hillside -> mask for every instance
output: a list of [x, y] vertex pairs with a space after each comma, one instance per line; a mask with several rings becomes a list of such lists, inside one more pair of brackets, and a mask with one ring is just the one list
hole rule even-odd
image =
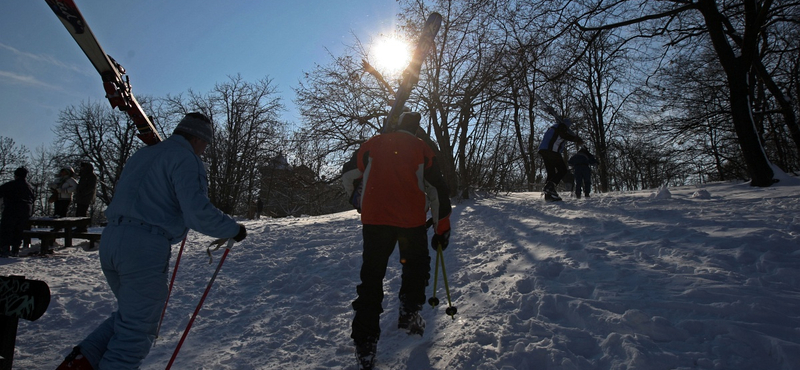
[[[393, 256], [385, 283], [386, 299], [377, 359], [379, 369], [791, 369], [800, 365], [800, 180], [789, 178], [770, 188], [753, 188], [746, 184], [723, 183], [655, 191], [605, 194], [582, 200], [568, 198], [559, 204], [545, 203], [536, 192], [481, 197], [455, 205], [453, 217], [453, 238], [445, 257], [453, 304], [459, 308], [454, 320], [445, 315], [446, 301], [443, 288], [437, 293], [444, 305], [422, 310], [428, 327], [424, 337], [409, 337], [396, 331], [400, 263]], [[360, 264], [361, 228], [356, 211], [323, 216], [245, 221], [251, 235], [231, 251], [175, 364], [176, 369], [355, 369], [349, 330]], [[37, 322], [20, 321], [15, 362], [16, 369], [54, 369], [63, 356], [114, 309], [115, 302], [99, 267], [98, 252], [73, 248], [54, 258], [31, 257], [0, 260], [0, 271], [47, 281], [54, 295], [48, 312]], [[204, 249], [211, 238], [190, 232], [161, 334], [142, 369], [164, 369], [221, 255], [217, 252], [211, 265]]]

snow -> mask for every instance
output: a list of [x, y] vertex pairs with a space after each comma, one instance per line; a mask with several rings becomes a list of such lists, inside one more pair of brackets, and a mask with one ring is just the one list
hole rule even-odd
[[[437, 295], [443, 304], [434, 309], [427, 305], [422, 313], [428, 325], [424, 337], [410, 337], [396, 330], [400, 265], [394, 255], [385, 282], [386, 299], [377, 358], [378, 369], [628, 369], [799, 369], [800, 361], [800, 180], [786, 176], [775, 186], [760, 189], [736, 182], [645, 191], [603, 194], [580, 200], [568, 196], [560, 203], [545, 203], [537, 192], [481, 196], [454, 206], [452, 244], [444, 253], [452, 299], [459, 312], [453, 319], [444, 313], [448, 303], [440, 277]], [[246, 221], [250, 237], [232, 249], [173, 366], [177, 369], [355, 369], [355, 363], [349, 331], [360, 263], [361, 235], [358, 214], [353, 211], [324, 216]], [[99, 268], [98, 253], [74, 247], [53, 258], [32, 257], [0, 260], [1, 275], [17, 274], [49, 283], [53, 297], [47, 313], [36, 322], [20, 320], [14, 363], [16, 369], [51, 369], [115, 308], [115, 301]], [[212, 238], [191, 232], [182, 258], [160, 337], [141, 368], [164, 369], [222, 254], [217, 251], [210, 265], [205, 248]]]

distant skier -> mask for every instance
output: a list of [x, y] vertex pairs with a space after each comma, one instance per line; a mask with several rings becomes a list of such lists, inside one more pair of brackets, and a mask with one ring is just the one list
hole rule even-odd
[[576, 198], [581, 199], [582, 189], [585, 197], [590, 197], [591, 187], [592, 166], [596, 166], [598, 162], [593, 154], [589, 151], [587, 147], [583, 146], [580, 150], [569, 159], [568, 163], [573, 166], [574, 170], [575, 192]]
[[214, 237], [242, 240], [246, 237], [245, 227], [212, 205], [207, 195], [208, 187], [204, 165], [200, 158], [213, 137], [212, 123], [204, 114], [190, 112], [182, 120], [168, 139], [157, 144], [140, 149], [125, 164], [112, 201], [105, 213], [109, 224], [103, 231], [99, 250], [101, 266], [108, 282], [118, 302], [118, 309], [74, 349], [57, 370], [100, 370], [137, 369], [149, 352], [156, 333], [159, 318], [167, 297], [167, 277], [171, 245], [184, 239], [189, 228]]
[[435, 231], [431, 243], [446, 248], [449, 242], [451, 205], [449, 199], [449, 190], [442, 176], [433, 151], [429, 145], [413, 135], [419, 129], [420, 113], [408, 112], [400, 115], [397, 131], [380, 134], [365, 142], [354, 157], [355, 163], [342, 177], [343, 184], [354, 206], [360, 209], [363, 226], [363, 251], [360, 275], [361, 283], [357, 288], [358, 297], [352, 304], [355, 311], [351, 336], [355, 343], [360, 369], [372, 369], [381, 332], [379, 322], [384, 294], [383, 283], [389, 258], [397, 243], [402, 266], [402, 281], [399, 293], [400, 306], [398, 328], [410, 334], [424, 334], [425, 322], [419, 313], [425, 303], [425, 291], [430, 275], [430, 255], [428, 249], [426, 222], [429, 200]]
[[14, 180], [8, 182], [0, 186], [0, 195], [3, 205], [2, 219], [0, 221], [0, 257], [18, 256], [19, 251], [23, 238], [23, 232], [29, 219], [32, 214], [32, 208], [34, 200], [34, 193], [31, 186], [26, 179], [28, 173], [27, 169], [23, 167], [19, 167], [14, 172]]
[[545, 106], [546, 111], [556, 118], [556, 123], [546, 131], [538, 151], [544, 162], [547, 173], [546, 183], [543, 191], [545, 196], [545, 201], [558, 201], [562, 200], [555, 189], [567, 173], [568, 169], [562, 154], [566, 141], [576, 142], [577, 146], [583, 145], [583, 140], [569, 128], [572, 123], [568, 118], [559, 116], [551, 107]]

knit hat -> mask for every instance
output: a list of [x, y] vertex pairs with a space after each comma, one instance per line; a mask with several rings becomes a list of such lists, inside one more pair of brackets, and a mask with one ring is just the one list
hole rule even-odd
[[173, 133], [185, 133], [196, 137], [208, 143], [211, 143], [213, 139], [213, 127], [209, 118], [201, 113], [189, 113], [183, 118], [175, 129]]
[[25, 167], [19, 167], [14, 172], [15, 177], [26, 178], [28, 171]]
[[72, 167], [70, 166], [64, 166], [59, 172], [59, 173], [62, 171], [66, 171], [69, 177], [75, 176], [74, 175], [75, 173]]
[[420, 121], [421, 117], [420, 113], [416, 112], [405, 112], [400, 115], [398, 122], [398, 130], [403, 130], [415, 134], [419, 126]]

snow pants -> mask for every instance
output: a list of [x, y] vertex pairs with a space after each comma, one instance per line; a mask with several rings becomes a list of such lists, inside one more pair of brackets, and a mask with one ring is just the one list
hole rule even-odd
[[579, 197], [583, 190], [584, 195], [588, 196], [591, 192], [591, 168], [587, 165], [576, 165], [575, 168], [575, 192]]
[[553, 183], [556, 187], [568, 172], [567, 166], [563, 158], [560, 153], [555, 152], [548, 150], [540, 150], [539, 153], [543, 160], [547, 174], [546, 183]]
[[71, 199], [58, 199], [54, 204], [54, 215], [60, 217], [67, 217], [70, 204], [71, 204]]
[[29, 217], [20, 217], [3, 215], [2, 221], [0, 221], [0, 255], [4, 256], [18, 253], [23, 240], [23, 230], [24, 230]]
[[99, 251], [102, 270], [118, 302], [118, 309], [86, 338], [79, 346], [95, 370], [138, 369], [143, 360], [149, 352], [156, 333], [158, 322], [168, 294], [168, 272], [171, 246], [162, 229], [144, 224], [132, 222], [115, 225], [110, 224], [103, 231]]
[[75, 216], [78, 217], [86, 217], [88, 213], [88, 210], [90, 206], [89, 204], [76, 203], [76, 207]]
[[412, 228], [406, 228], [378, 225], [363, 225], [363, 259], [360, 274], [361, 284], [357, 286], [358, 298], [351, 304], [355, 311], [355, 316], [353, 321], [351, 338], [358, 342], [373, 339], [377, 340], [380, 336], [380, 315], [383, 311], [382, 304], [384, 295], [383, 284], [389, 259], [394, 250], [395, 245], [399, 245], [399, 255], [402, 266], [401, 285], [399, 293], [401, 308], [404, 312], [418, 312], [425, 303], [425, 290], [430, 277], [430, 258], [427, 239], [427, 229], [423, 226]]

